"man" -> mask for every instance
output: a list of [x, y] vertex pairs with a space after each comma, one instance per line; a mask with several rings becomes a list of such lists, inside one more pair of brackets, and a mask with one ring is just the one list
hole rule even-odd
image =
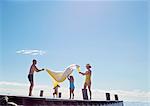
[[38, 72], [45, 70], [43, 69], [39, 70], [36, 66], [37, 62], [35, 59], [31, 62], [33, 62], [30, 68], [30, 70], [28, 76], [29, 82], [30, 82], [29, 95], [30, 97], [32, 95], [32, 91], [34, 84], [33, 76], [35, 71]]
[[90, 100], [92, 95], [91, 90], [91, 76], [92, 72], [90, 68], [92, 67], [90, 66], [92, 65], [88, 64], [86, 66], [87, 71], [85, 73], [81, 72], [78, 72], [81, 74], [86, 76], [85, 82], [84, 85], [84, 91], [88, 85], [88, 87], [90, 96]]

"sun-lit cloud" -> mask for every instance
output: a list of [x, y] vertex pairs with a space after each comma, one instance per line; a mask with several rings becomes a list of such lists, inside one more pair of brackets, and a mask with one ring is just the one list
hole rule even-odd
[[46, 52], [42, 50], [32, 49], [27, 49], [25, 50], [20, 50], [16, 51], [17, 54], [28, 55], [44, 55]]

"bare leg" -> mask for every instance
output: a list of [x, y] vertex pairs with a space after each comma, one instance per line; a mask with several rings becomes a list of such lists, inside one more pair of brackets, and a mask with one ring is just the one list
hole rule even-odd
[[53, 98], [55, 98], [55, 91], [53, 94]]
[[90, 95], [90, 100], [92, 95], [91, 90], [91, 83], [88, 87]]
[[72, 99], [74, 99], [74, 88], [72, 91], [72, 95], [73, 95]]
[[32, 90], [34, 85], [33, 82], [30, 84], [29, 92], [29, 96], [32, 96]]
[[84, 87], [85, 90], [87, 85], [87, 84], [85, 82]]
[[71, 99], [71, 88], [70, 91], [70, 98], [68, 99]]
[[58, 89], [56, 89], [56, 98], [58, 98]]

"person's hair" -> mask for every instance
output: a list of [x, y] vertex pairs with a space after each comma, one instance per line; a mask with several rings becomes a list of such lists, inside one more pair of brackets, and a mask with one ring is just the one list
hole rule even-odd
[[71, 77], [69, 78], [74, 80], [73, 76], [69, 76]]
[[34, 58], [33, 61], [33, 62], [37, 62]]
[[87, 65], [90, 69], [91, 67], [91, 65], [90, 64], [86, 64], [86, 67]]

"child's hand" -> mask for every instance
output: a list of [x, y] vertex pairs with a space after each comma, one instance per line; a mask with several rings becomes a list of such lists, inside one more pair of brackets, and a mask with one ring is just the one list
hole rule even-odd
[[67, 76], [68, 80], [70, 80], [69, 77], [69, 75]]

